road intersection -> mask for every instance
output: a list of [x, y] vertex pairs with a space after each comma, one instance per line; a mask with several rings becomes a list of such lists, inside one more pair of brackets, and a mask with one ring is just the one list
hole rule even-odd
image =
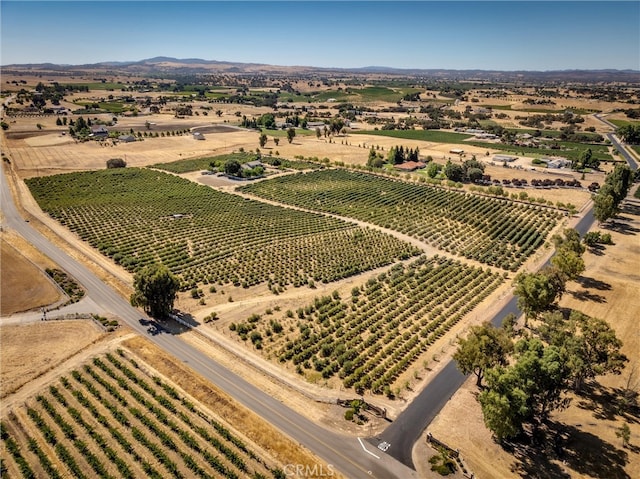
[[144, 336], [223, 390], [239, 402], [265, 419], [291, 438], [309, 449], [348, 478], [363, 478], [368, 477], [409, 479], [418, 477], [416, 472], [379, 450], [372, 455], [369, 447], [356, 438], [332, 432], [314, 423], [246, 381], [181, 339], [179, 335], [164, 333], [149, 335], [145, 325], [140, 323], [140, 319], [151, 321], [145, 314], [134, 308], [122, 297], [98, 278], [94, 273], [52, 243], [22, 218], [15, 206], [8, 184], [6, 169], [0, 177], [0, 200], [4, 217], [2, 227], [14, 230], [63, 269], [85, 288], [88, 297], [103, 311], [109, 311], [136, 332]]
[[[22, 218], [15, 206], [5, 175], [8, 169], [8, 165], [0, 176], [0, 199], [4, 216], [3, 225], [13, 229], [78, 281], [87, 290], [88, 303], [102, 312], [109, 312], [117, 316], [132, 329], [152, 341], [235, 398], [240, 403], [252, 410], [296, 441], [310, 449], [334, 468], [351, 478], [369, 477], [410, 479], [417, 476], [412, 459], [412, 449], [417, 439], [466, 379], [457, 369], [454, 361], [450, 360], [425, 388], [387, 429], [375, 438], [362, 439], [334, 433], [310, 421], [238, 376], [181, 339], [179, 335], [170, 334], [159, 330], [150, 336], [144, 322], [152, 320], [135, 308], [88, 269], [52, 243]], [[516, 298], [512, 296], [505, 305], [490, 321], [497, 326], [508, 313], [519, 314]], [[593, 212], [590, 206], [576, 226], [582, 236], [594, 222]], [[635, 171], [637, 164], [613, 135], [607, 135]]]

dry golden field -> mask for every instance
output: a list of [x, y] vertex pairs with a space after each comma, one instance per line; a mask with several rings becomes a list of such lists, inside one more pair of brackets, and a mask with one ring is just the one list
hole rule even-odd
[[45, 373], [59, 367], [75, 355], [104, 338], [105, 334], [93, 320], [59, 320], [18, 325], [8, 325], [0, 326], [0, 362], [2, 366], [0, 370], [0, 378], [2, 385], [1, 395], [6, 406], [7, 397], [26, 385], [38, 379]]
[[[565, 456], [559, 459], [541, 452], [523, 451], [507, 452], [494, 442], [489, 431], [484, 425], [480, 406], [476, 399], [477, 391], [474, 378], [470, 378], [448, 403], [428, 429], [434, 436], [459, 450], [478, 478], [502, 478], [539, 476], [539, 471], [548, 471], [548, 477], [586, 478], [590, 477], [631, 478], [640, 476], [640, 428], [637, 415], [633, 411], [621, 412], [616, 407], [616, 391], [630, 386], [637, 391], [640, 385], [640, 336], [638, 328], [640, 313], [640, 299], [638, 292], [640, 259], [640, 200], [628, 199], [615, 229], [608, 229], [615, 244], [596, 254], [586, 251], [585, 256], [586, 270], [577, 282], [568, 285], [568, 291], [560, 302], [560, 306], [581, 311], [591, 316], [606, 319], [623, 342], [622, 352], [630, 359], [622, 374], [598, 377], [596, 383], [582, 396], [572, 395], [569, 409], [553, 413], [552, 419], [566, 434]], [[625, 421], [631, 429], [630, 447], [624, 448], [615, 433]]]
[[1, 256], [0, 263], [1, 267], [0, 274], [0, 315], [4, 316], [29, 310], [35, 308], [47, 306], [56, 302], [61, 296], [61, 292], [43, 270], [25, 256], [13, 245], [6, 240], [4, 232], [0, 242], [1, 248], [0, 252]]

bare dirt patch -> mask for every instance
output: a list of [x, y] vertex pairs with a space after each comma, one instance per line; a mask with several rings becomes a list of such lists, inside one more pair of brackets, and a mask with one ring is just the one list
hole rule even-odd
[[54, 146], [74, 144], [74, 139], [67, 135], [52, 133], [50, 134], [25, 138], [25, 143], [30, 146], [35, 147]]
[[60, 291], [44, 272], [41, 266], [20, 252], [17, 248], [7, 241], [8, 236], [3, 234], [0, 240], [1, 267], [0, 272], [0, 315], [4, 316], [49, 305], [60, 299], [62, 295]]
[[74, 354], [104, 337], [105, 333], [91, 320], [62, 320], [51, 322], [44, 322], [0, 327], [0, 356], [1, 362], [0, 376], [2, 384], [2, 397], [6, 396], [55, 367]]

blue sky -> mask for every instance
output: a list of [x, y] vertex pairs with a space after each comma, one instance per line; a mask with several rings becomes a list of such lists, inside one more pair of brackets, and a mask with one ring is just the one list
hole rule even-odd
[[0, 5], [1, 21], [0, 64], [53, 62], [71, 64], [136, 60], [158, 56], [258, 63], [328, 67], [384, 66], [406, 68], [484, 69], [488, 70], [640, 69], [640, 1], [571, 2], [475, 1], [346, 2], [202, 1], [189, 2], [161, 1], [1, 1]]

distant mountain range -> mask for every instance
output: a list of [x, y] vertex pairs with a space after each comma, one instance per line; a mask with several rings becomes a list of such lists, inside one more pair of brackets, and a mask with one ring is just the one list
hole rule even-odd
[[138, 61], [117, 61], [75, 65], [46, 63], [34, 64], [11, 64], [0, 67], [5, 73], [30, 71], [79, 73], [88, 72], [111, 74], [170, 75], [217, 74], [315, 75], [341, 74], [424, 77], [426, 78], [459, 80], [472, 79], [498, 81], [548, 81], [571, 82], [617, 82], [640, 83], [640, 70], [616, 70], [612, 69], [592, 70], [519, 71], [428, 69], [403, 69], [378, 66], [370, 66], [358, 68], [328, 68], [305, 66], [286, 66], [206, 60], [195, 58], [180, 59], [171, 57], [159, 56]]

